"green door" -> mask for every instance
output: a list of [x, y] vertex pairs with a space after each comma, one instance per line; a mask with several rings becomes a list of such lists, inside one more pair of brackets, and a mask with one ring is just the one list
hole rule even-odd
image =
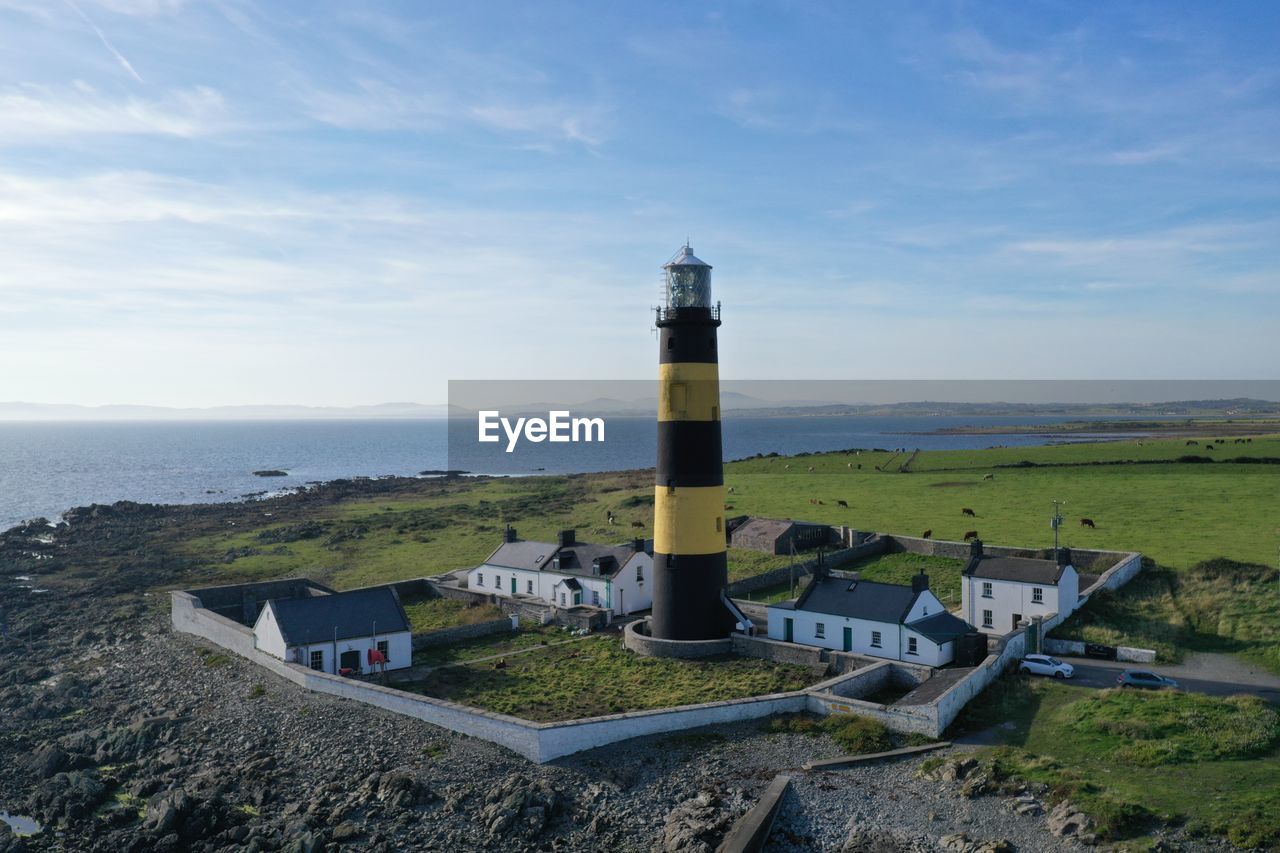
[[843, 628], [843, 650], [849, 653], [852, 649], [852, 628], [848, 626]]
[[582, 605], [582, 595], [581, 591], [579, 591], [574, 593], [573, 601], [575, 605]]
[[793, 618], [784, 618], [784, 640], [787, 642], [793, 642]]
[[515, 595], [517, 591], [517, 579], [513, 576], [510, 581], [510, 590], [512, 595]]

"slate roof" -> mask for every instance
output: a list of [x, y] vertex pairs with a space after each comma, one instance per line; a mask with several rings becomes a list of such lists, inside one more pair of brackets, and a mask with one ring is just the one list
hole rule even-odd
[[[600, 573], [599, 577], [611, 577], [617, 574], [636, 553], [629, 545], [611, 546], [579, 542], [562, 547], [555, 543], [521, 540], [516, 542], [504, 543], [485, 560], [486, 564], [495, 567], [546, 572], [584, 577], [595, 577], [592, 567], [594, 559], [612, 556], [613, 564]], [[556, 568], [553, 561], [556, 556], [562, 557], [560, 567]]]
[[276, 621], [288, 647], [335, 640], [335, 626], [338, 640], [372, 636], [375, 623], [379, 635], [410, 631], [409, 621], [397, 596], [388, 586], [311, 597], [271, 600], [266, 604], [274, 610]]
[[1065, 568], [1052, 560], [1043, 560], [1027, 558], [984, 555], [972, 558], [964, 571], [965, 575], [982, 579], [1005, 580], [1048, 585], [1057, 585]]
[[831, 577], [813, 579], [795, 604], [795, 610], [816, 612], [899, 625], [909, 612], [918, 594], [911, 587], [863, 580], [852, 581], [847, 579]]
[[826, 528], [830, 525], [813, 522], [798, 521], [789, 519], [778, 519], [762, 517], [753, 517], [733, 529], [735, 534], [741, 532], [748, 535], [767, 536], [775, 539], [794, 528]]
[[977, 630], [962, 619], [944, 611], [927, 617], [909, 624], [909, 628], [936, 643], [943, 643]]
[[570, 577], [561, 581], [569, 590], [579, 591], [581, 590], [581, 586], [576, 579]]

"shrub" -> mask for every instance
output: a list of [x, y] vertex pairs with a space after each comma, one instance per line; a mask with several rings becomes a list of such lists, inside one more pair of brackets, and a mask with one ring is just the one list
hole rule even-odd
[[832, 715], [822, 721], [821, 726], [837, 743], [851, 754], [861, 754], [887, 751], [893, 748], [893, 742], [889, 730], [880, 722], [870, 718], [853, 715]]
[[822, 724], [819, 718], [808, 714], [786, 714], [771, 718], [768, 725], [769, 731], [776, 733], [787, 733], [809, 735], [816, 735], [822, 731]]

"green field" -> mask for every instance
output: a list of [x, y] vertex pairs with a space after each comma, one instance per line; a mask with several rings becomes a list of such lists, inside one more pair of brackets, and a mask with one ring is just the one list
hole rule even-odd
[[550, 626], [534, 626], [527, 624], [518, 632], [502, 632], [446, 645], [428, 647], [414, 652], [413, 665], [443, 666], [463, 663], [474, 660], [571, 640], [575, 636], [562, 627]]
[[550, 721], [721, 700], [800, 689], [818, 680], [807, 668], [747, 658], [730, 658], [695, 661], [639, 657], [623, 649], [617, 636], [594, 636], [508, 658], [500, 669], [493, 661], [434, 670], [416, 689], [426, 695], [538, 721]]
[[1045, 783], [1055, 799], [1068, 798], [1098, 820], [1105, 834], [1113, 838], [1141, 837], [1153, 819], [1183, 823], [1192, 831], [1223, 835], [1243, 847], [1280, 844], [1280, 729], [1275, 708], [1254, 697], [1218, 698], [1179, 692], [1102, 691], [1010, 676], [997, 682], [967, 708], [956, 728], [981, 729], [1002, 722], [994, 731], [1006, 746], [987, 753], [997, 777]]
[[[902, 552], [876, 555], [838, 566], [840, 571], [857, 571], [863, 579], [887, 583], [909, 585], [913, 576], [922, 570], [929, 575], [931, 588], [948, 607], [958, 607], [960, 603], [960, 578], [966, 562], [959, 560]], [[790, 582], [784, 582], [751, 593], [744, 597], [752, 601], [770, 603], [792, 599]], [[796, 597], [803, 591], [808, 581], [808, 576], [799, 576], [795, 587]]]

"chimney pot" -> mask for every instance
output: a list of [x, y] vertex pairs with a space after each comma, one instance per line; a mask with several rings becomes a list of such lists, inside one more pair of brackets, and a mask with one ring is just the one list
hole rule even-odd
[[912, 577], [912, 591], [917, 593], [925, 591], [929, 589], [929, 576], [922, 571]]
[[517, 531], [513, 526], [507, 525], [505, 529], [504, 536], [505, 542], [512, 543], [517, 541]]
[[573, 529], [560, 531], [558, 535], [558, 542], [561, 547], [571, 546], [576, 544], [576, 531]]
[[637, 553], [645, 552], [645, 538], [635, 538], [632, 543], [632, 548]]
[[970, 553], [971, 557], [979, 557], [983, 555], [983, 542], [979, 539], [976, 538], [970, 541]]
[[1057, 564], [1060, 566], [1066, 566], [1071, 564], [1071, 553], [1069, 548], [1063, 547], [1058, 549], [1057, 558]]

